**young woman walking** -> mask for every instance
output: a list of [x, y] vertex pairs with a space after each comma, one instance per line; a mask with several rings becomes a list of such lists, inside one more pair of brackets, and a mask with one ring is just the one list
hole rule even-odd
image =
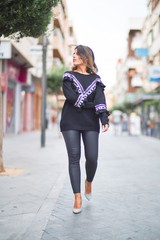
[[86, 172], [85, 189], [85, 197], [90, 201], [92, 194], [92, 183], [97, 169], [98, 149], [98, 142], [100, 127], [99, 120], [101, 121], [103, 133], [107, 131], [109, 127], [109, 112], [107, 109], [104, 92], [105, 85], [102, 82], [100, 76], [96, 74], [98, 70], [95, 61], [94, 54], [91, 48], [81, 45], [75, 47], [73, 55], [73, 69], [64, 73], [63, 80], [63, 91], [66, 98], [62, 111], [60, 126], [65, 142], [67, 150], [69, 162], [69, 173], [71, 184], [75, 198], [74, 200], [73, 213], [80, 213], [82, 209], [81, 182], [80, 157], [81, 157], [81, 136], [83, 140], [86, 160], [85, 167]]

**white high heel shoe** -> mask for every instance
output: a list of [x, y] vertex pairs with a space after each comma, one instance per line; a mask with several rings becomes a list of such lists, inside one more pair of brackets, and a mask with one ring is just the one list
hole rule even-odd
[[90, 201], [92, 197], [92, 195], [90, 194], [84, 194], [87, 200]]
[[[87, 186], [86, 186], [87, 185], [87, 180], [85, 181], [85, 194], [84, 194], [87, 200], [90, 201], [92, 197], [92, 194], [91, 194], [91, 185], [90, 185], [90, 193], [86, 193]], [[90, 183], [90, 184], [92, 184]]]
[[73, 213], [76, 214], [80, 213], [82, 210], [82, 208], [73, 208]]

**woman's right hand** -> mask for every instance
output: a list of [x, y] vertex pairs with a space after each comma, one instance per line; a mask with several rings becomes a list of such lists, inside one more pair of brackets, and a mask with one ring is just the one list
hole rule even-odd
[[102, 125], [102, 132], [104, 132], [108, 131], [109, 127], [109, 124], [104, 124], [106, 125]]

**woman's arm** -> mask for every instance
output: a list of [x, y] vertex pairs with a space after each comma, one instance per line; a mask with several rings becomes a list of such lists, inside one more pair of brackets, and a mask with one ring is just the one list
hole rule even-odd
[[80, 94], [73, 89], [72, 82], [68, 80], [64, 80], [63, 83], [63, 91], [64, 95], [69, 102], [74, 105], [75, 105], [75, 102], [76, 104], [78, 98]]
[[104, 89], [105, 87], [102, 83], [98, 83], [97, 85], [95, 97], [95, 105], [96, 113], [99, 117], [103, 126], [103, 130], [106, 131], [106, 128], [108, 131], [109, 122], [109, 118], [108, 118], [110, 114], [108, 110], [107, 109], [106, 101], [104, 93]]

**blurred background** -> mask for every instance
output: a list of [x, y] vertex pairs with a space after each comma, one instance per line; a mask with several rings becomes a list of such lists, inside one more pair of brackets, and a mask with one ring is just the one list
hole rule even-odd
[[[111, 113], [110, 120], [114, 127], [115, 134], [124, 133], [131, 135], [145, 135], [160, 139], [160, 0], [134, 0], [130, 1], [120, 0], [109, 1], [103, 0], [98, 1], [92, 0], [83, 1], [65, 0], [60, 0], [57, 5], [53, 6], [50, 21], [45, 32], [37, 37], [16, 35], [12, 38], [3, 33], [3, 29], [1, 27], [0, 50], [0, 81], [2, 98], [1, 111], [3, 126], [3, 134], [18, 134], [24, 132], [39, 130], [49, 128], [59, 124], [60, 115], [64, 100], [62, 89], [62, 77], [65, 70], [71, 69], [72, 63], [72, 54], [74, 46], [78, 44], [88, 45], [93, 49], [99, 70], [98, 74], [100, 75], [106, 87], [105, 93], [108, 107]], [[36, 26], [33, 19], [29, 26]], [[25, 11], [22, 18], [26, 18]]]

